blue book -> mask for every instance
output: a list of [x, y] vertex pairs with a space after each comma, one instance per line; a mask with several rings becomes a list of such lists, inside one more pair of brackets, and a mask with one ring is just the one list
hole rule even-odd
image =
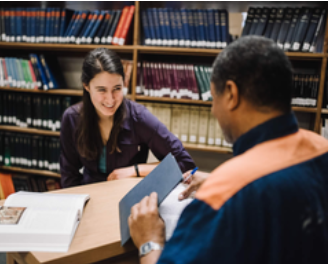
[[208, 23], [207, 14], [206, 10], [202, 10], [203, 12], [203, 17], [204, 29], [205, 43], [205, 47], [209, 48], [210, 46], [210, 39], [209, 32]]
[[79, 11], [79, 12], [75, 19], [74, 23], [73, 23], [69, 33], [68, 34], [67, 38], [68, 36], [67, 42], [69, 42], [73, 41], [74, 38], [73, 35], [76, 30], [77, 25], [79, 24], [82, 18], [82, 15], [84, 11]]
[[151, 45], [151, 39], [149, 29], [150, 31], [148, 21], [147, 14], [145, 10], [142, 10], [141, 16], [142, 20], [142, 24], [144, 36], [145, 45]]
[[214, 15], [214, 10], [212, 9], [208, 9], [207, 12], [208, 24], [209, 42], [210, 43], [209, 46], [211, 48], [216, 48], [215, 33]]
[[30, 34], [31, 32], [30, 41], [30, 42], [35, 43], [36, 41], [36, 14], [37, 8], [32, 8], [31, 11], [31, 16], [32, 14], [31, 21], [31, 29]]
[[94, 15], [94, 11], [91, 11], [86, 18], [86, 21], [83, 26], [81, 30], [80, 31], [79, 35], [77, 37], [75, 42], [77, 43], [75, 44], [79, 44], [83, 42], [82, 39], [82, 38], [84, 35], [88, 26], [89, 26]]
[[10, 15], [10, 22], [11, 32], [11, 36], [10, 41], [13, 42], [15, 41], [16, 37], [16, 24], [15, 13], [16, 13], [14, 8], [11, 8]]
[[175, 10], [176, 25], [177, 29], [178, 41], [179, 41], [178, 45], [180, 46], [184, 46], [184, 40], [185, 38], [182, 26], [181, 16], [180, 14], [180, 10]]
[[173, 44], [173, 36], [171, 30], [171, 25], [169, 17], [169, 12], [167, 8], [163, 8], [164, 24], [165, 29], [166, 33], [166, 34], [168, 41], [167, 45], [170, 46], [174, 45]]
[[203, 20], [204, 14], [203, 10], [198, 10], [196, 11], [198, 14], [198, 32], [199, 38], [198, 47], [206, 47], [205, 35], [204, 22], [204, 18]]
[[17, 87], [18, 80], [17, 75], [16, 67], [15, 63], [14, 58], [9, 58], [9, 61], [12, 73], [13, 83], [12, 81], [13, 87]]
[[43, 90], [48, 90], [49, 88], [47, 79], [43, 68], [39, 58], [36, 54], [30, 54], [30, 57], [33, 57], [36, 63], [36, 65], [40, 74], [43, 85], [43, 87], [42, 85]]
[[42, 65], [47, 78], [48, 79], [49, 89], [54, 89], [59, 88], [58, 85], [58, 84], [51, 71], [43, 55], [41, 53], [40, 57], [40, 61]]
[[152, 13], [152, 11], [149, 7], [147, 10], [147, 14], [149, 25], [151, 40], [151, 45], [155, 45], [157, 44], [156, 39], [156, 37], [154, 25]]
[[157, 8], [152, 8], [152, 13], [154, 25], [156, 38], [156, 45], [161, 46], [163, 43], [163, 37], [160, 30], [159, 23], [158, 11]]
[[10, 9], [5, 9], [5, 25], [6, 39], [5, 37], [6, 42], [9, 42], [10, 40], [11, 31], [10, 22]]
[[60, 26], [60, 16], [61, 12], [60, 8], [55, 8], [55, 12], [56, 16], [55, 14], [54, 29], [54, 36], [53, 40], [55, 43], [59, 42]]
[[93, 19], [92, 23], [87, 31], [88, 31], [85, 36], [88, 44], [92, 43], [92, 39], [93, 39], [97, 31], [100, 26], [106, 15], [106, 11], [101, 11], [99, 16], [97, 13], [97, 18]]
[[93, 38], [93, 43], [97, 44], [100, 43], [100, 42], [103, 37], [103, 43], [106, 43], [107, 36], [109, 32], [113, 19], [115, 15], [115, 11], [113, 10], [109, 10], [105, 15], [105, 16], [102, 21], [101, 24], [96, 32], [96, 33]]
[[168, 37], [166, 33], [164, 17], [163, 8], [159, 8], [157, 12], [158, 12], [159, 22], [159, 27], [162, 38], [163, 36], [163, 40], [162, 42], [163, 46], [168, 46]]
[[83, 11], [81, 16], [80, 17], [80, 18], [73, 32], [72, 33], [71, 38], [71, 42], [75, 43], [76, 39], [78, 36], [83, 27], [83, 25], [87, 22], [88, 14], [89, 16], [89, 11]]
[[45, 37], [46, 23], [46, 9], [42, 8], [44, 9], [40, 9], [39, 12], [40, 16], [39, 17], [39, 32], [37, 42], [39, 42], [41, 43], [45, 41]]
[[184, 46], [188, 47], [191, 46], [191, 38], [189, 30], [188, 15], [187, 9], [183, 8], [180, 10], [181, 14], [181, 19], [183, 32], [184, 38]]
[[225, 48], [229, 43], [229, 33], [228, 18], [228, 14], [227, 10], [219, 10], [220, 14], [220, 19], [221, 23], [220, 24], [221, 28], [222, 40], [222, 48]]
[[192, 9], [187, 9], [188, 25], [189, 29], [190, 41], [190, 46], [192, 47], [196, 47], [196, 40], [195, 25], [193, 16], [193, 12]]
[[45, 21], [46, 19], [45, 28], [45, 37], [44, 39], [47, 44], [50, 40], [50, 34], [51, 18], [51, 8], [47, 8], [46, 11], [46, 16]]
[[22, 13], [23, 9], [21, 8], [16, 8], [16, 34], [17, 32], [16, 38], [16, 42], [21, 42], [22, 40]]
[[63, 9], [61, 12], [60, 28], [59, 33], [59, 42], [63, 42], [63, 38], [65, 35], [66, 30], [68, 27], [70, 23], [72, 17], [74, 13], [74, 11], [69, 9]]
[[80, 11], [74, 11], [73, 15], [68, 25], [68, 27], [67, 27], [64, 35], [62, 41], [63, 43], [67, 42], [65, 43], [69, 42], [69, 36], [73, 26], [76, 21], [77, 16], [79, 15]]
[[221, 27], [220, 22], [221, 22], [220, 18], [220, 14], [219, 10], [214, 10], [214, 18], [215, 36], [216, 48], [222, 48], [222, 38]]
[[171, 30], [173, 38], [173, 42], [172, 44], [173, 46], [177, 46], [179, 45], [179, 41], [178, 34], [176, 18], [174, 9], [170, 8], [169, 10], [169, 14], [171, 25]]
[[49, 35], [48, 42], [51, 42], [49, 43], [53, 42], [54, 26], [55, 13], [54, 8], [51, 8], [49, 22], [50, 20], [49, 24], [50, 22], [49, 27]]
[[7, 82], [10, 87], [12, 87], [12, 78], [11, 69], [9, 63], [9, 61], [7, 57], [4, 58], [7, 71], [8, 78], [8, 82]]

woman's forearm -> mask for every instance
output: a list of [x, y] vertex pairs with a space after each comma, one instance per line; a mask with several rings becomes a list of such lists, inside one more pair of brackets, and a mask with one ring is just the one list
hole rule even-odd
[[138, 168], [140, 176], [144, 177], [148, 175], [159, 163], [158, 161], [158, 163], [144, 164], [138, 164]]

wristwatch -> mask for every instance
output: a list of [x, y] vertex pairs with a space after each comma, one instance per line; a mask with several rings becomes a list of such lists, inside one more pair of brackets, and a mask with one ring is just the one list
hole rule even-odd
[[152, 241], [149, 241], [145, 243], [139, 248], [139, 256], [141, 257], [146, 255], [152, 251], [155, 250], [163, 250], [163, 247], [159, 244]]

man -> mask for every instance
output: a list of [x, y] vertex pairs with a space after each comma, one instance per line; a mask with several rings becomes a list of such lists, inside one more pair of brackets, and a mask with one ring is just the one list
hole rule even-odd
[[172, 238], [167, 242], [163, 251], [157, 249], [164, 245], [164, 225], [158, 214], [157, 207], [157, 196], [154, 192], [132, 208], [129, 220], [132, 238], [135, 244], [142, 252], [141, 263], [246, 263], [257, 264], [270, 263], [274, 264], [307, 263], [328, 263], [328, 141], [312, 132], [299, 129], [291, 108], [292, 71], [290, 62], [283, 52], [271, 40], [260, 37], [251, 36], [241, 38], [230, 45], [219, 54], [214, 63], [211, 81], [211, 92], [213, 97], [212, 114], [218, 119], [226, 140], [234, 144], [233, 149], [234, 157], [214, 170], [197, 191], [195, 200], [183, 211]]

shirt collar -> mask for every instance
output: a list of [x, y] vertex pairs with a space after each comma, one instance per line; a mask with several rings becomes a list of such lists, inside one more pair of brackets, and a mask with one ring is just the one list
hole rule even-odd
[[260, 143], [273, 139], [297, 132], [298, 130], [298, 124], [295, 116], [292, 112], [288, 114], [285, 114], [269, 120], [257, 126], [239, 137], [233, 146], [233, 155], [235, 156], [243, 153], [249, 149]]

